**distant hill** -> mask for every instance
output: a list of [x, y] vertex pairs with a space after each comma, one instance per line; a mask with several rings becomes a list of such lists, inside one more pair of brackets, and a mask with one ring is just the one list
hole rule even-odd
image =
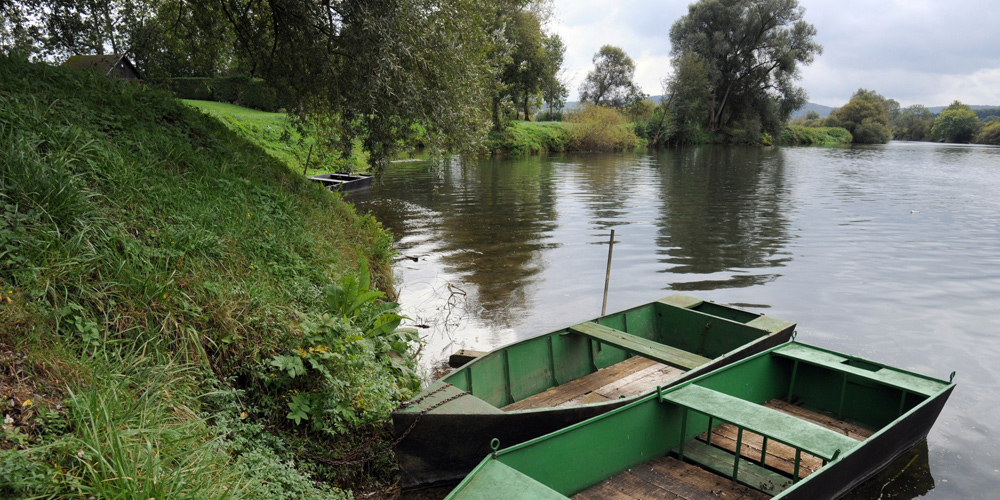
[[822, 117], [827, 117], [835, 108], [810, 102], [792, 114], [793, 119], [801, 117], [810, 111], [816, 111]]

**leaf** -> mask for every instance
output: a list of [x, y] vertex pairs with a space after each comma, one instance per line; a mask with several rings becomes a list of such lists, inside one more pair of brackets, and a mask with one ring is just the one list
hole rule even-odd
[[301, 358], [296, 356], [275, 356], [269, 364], [279, 370], [287, 373], [290, 378], [294, 378], [297, 376], [306, 374], [306, 369], [302, 362]]

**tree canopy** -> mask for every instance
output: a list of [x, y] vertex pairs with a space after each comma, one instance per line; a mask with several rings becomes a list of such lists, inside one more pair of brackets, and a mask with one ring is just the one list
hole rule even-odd
[[702, 0], [690, 5], [688, 13], [675, 22], [670, 31], [675, 68], [683, 60], [682, 55], [690, 53], [698, 55], [706, 67], [712, 97], [705, 122], [710, 130], [721, 130], [752, 122], [774, 133], [790, 117], [791, 113], [806, 103], [805, 90], [793, 84], [799, 77], [799, 65], [811, 63], [816, 55], [822, 53], [822, 47], [814, 41], [816, 29], [804, 20], [804, 10], [796, 0]]
[[290, 112], [327, 116], [342, 151], [351, 151], [350, 145], [359, 140], [376, 166], [384, 161], [414, 123], [425, 125], [430, 142], [443, 148], [472, 149], [484, 138], [490, 123], [490, 100], [499, 94], [525, 105], [539, 94], [547, 59], [540, 26], [550, 0], [339, 0], [306, 3], [299, 0], [207, 0], [199, 3], [181, 0], [0, 0], [0, 49], [57, 62], [73, 54], [125, 52], [150, 76], [213, 76], [236, 74], [262, 78], [290, 95]]
[[843, 127], [849, 131], [852, 135], [854, 143], [865, 144], [885, 144], [893, 137], [889, 126], [890, 120], [889, 116], [890, 110], [894, 108], [898, 109], [898, 104], [892, 105], [896, 101], [888, 100], [873, 90], [859, 89], [845, 106], [833, 111], [827, 121], [827, 126]]
[[980, 124], [978, 116], [969, 106], [954, 100], [935, 120], [932, 130], [932, 134], [936, 140], [943, 142], [960, 143], [967, 143], [971, 141]]
[[635, 63], [621, 48], [609, 45], [603, 45], [593, 58], [594, 69], [589, 72], [580, 88], [580, 97], [581, 101], [614, 108], [621, 110], [646, 97], [634, 81]]

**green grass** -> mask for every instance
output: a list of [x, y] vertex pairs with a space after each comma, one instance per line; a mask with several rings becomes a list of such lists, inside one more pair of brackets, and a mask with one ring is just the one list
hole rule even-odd
[[787, 125], [777, 139], [777, 144], [792, 145], [821, 145], [825, 146], [850, 145], [852, 141], [851, 134], [845, 129], [838, 127], [808, 127], [797, 125]]
[[567, 139], [566, 130], [567, 125], [562, 122], [537, 122], [515, 121], [503, 131], [491, 133], [486, 142], [486, 148], [490, 153], [517, 156], [553, 152], [565, 151]]
[[[303, 323], [333, 313], [325, 298], [334, 285], [370, 268], [374, 288], [390, 289], [392, 241], [373, 218], [358, 215], [352, 208], [219, 120], [148, 87], [0, 56], [0, 365], [17, 368], [0, 371], [0, 411], [6, 418], [0, 433], [0, 498], [342, 498], [342, 488], [391, 484], [391, 459], [333, 470], [293, 452], [308, 449], [313, 455], [340, 456], [367, 436], [381, 432], [385, 412], [365, 413], [407, 396], [412, 379], [387, 352], [402, 349], [350, 336], [335, 337], [347, 353], [361, 351], [355, 344], [365, 341], [365, 362], [341, 365], [331, 378], [347, 394], [353, 384], [377, 401], [347, 402], [341, 410], [357, 416], [344, 431], [319, 434], [286, 419], [287, 404], [261, 381], [272, 358], [302, 343]], [[270, 135], [281, 121], [274, 114], [231, 110]]]
[[[180, 100], [186, 104], [214, 117], [238, 134], [264, 149], [267, 153], [283, 162], [294, 172], [303, 173], [303, 168], [308, 160], [310, 168], [306, 171], [306, 175], [313, 175], [335, 171], [368, 171], [366, 154], [361, 150], [360, 145], [356, 144], [348, 158], [342, 158], [334, 145], [318, 140], [321, 133], [314, 124], [284, 113], [277, 113], [261, 111], [226, 103], [196, 100]], [[314, 149], [310, 157], [310, 148]]]

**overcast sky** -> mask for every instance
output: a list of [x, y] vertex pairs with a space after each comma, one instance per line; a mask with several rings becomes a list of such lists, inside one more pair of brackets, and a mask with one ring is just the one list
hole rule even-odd
[[[1000, 105], [1000, 0], [798, 0], [806, 9], [805, 20], [818, 28], [817, 40], [825, 49], [810, 66], [802, 69], [799, 83], [808, 93], [810, 102], [836, 107], [843, 105], [859, 87], [871, 89], [906, 106], [916, 104], [931, 106], [947, 105], [956, 100], [975, 105]], [[646, 94], [662, 94], [661, 80], [670, 74], [670, 53], [669, 31], [674, 22], [686, 13], [693, 0], [554, 0], [554, 14], [550, 29], [561, 36], [567, 48], [563, 69], [572, 101], [578, 100], [578, 88], [592, 66], [593, 55], [605, 44], [621, 46], [637, 63], [636, 80]]]

